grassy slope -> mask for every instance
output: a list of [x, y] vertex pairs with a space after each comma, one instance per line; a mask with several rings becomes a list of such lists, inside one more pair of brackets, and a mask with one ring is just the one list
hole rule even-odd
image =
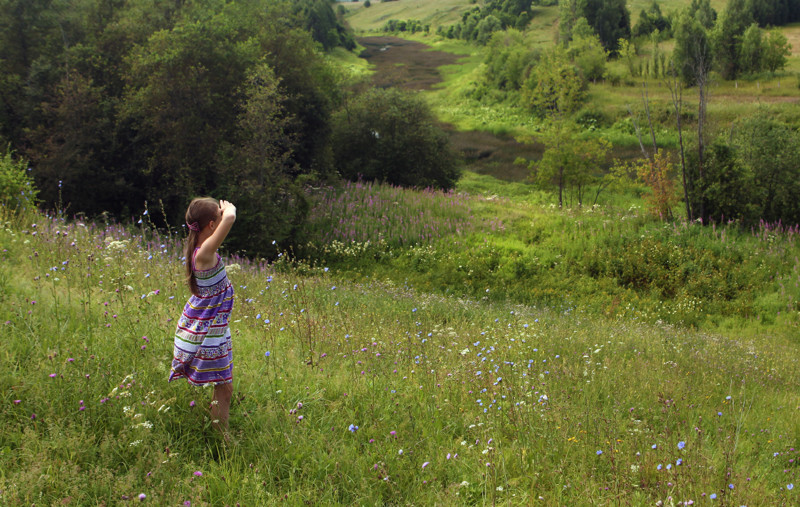
[[358, 31], [380, 30], [389, 19], [414, 19], [419, 20], [424, 24], [430, 24], [435, 28], [435, 26], [452, 24], [460, 20], [462, 13], [473, 7], [467, 0], [396, 0], [398, 1], [384, 2], [374, 1], [369, 8], [364, 7], [362, 2], [345, 2], [344, 5], [349, 9], [348, 22]]
[[[674, 499], [709, 502], [712, 493], [727, 504], [794, 503], [797, 492], [786, 487], [800, 480], [797, 466], [798, 342], [778, 335], [731, 338], [627, 319], [606, 320], [574, 308], [550, 309], [435, 296], [399, 283], [370, 279], [355, 284], [333, 270], [267, 268], [240, 261], [241, 269], [228, 269], [238, 294], [234, 317], [235, 394], [231, 423], [235, 444], [225, 446], [210, 427], [206, 411], [209, 392], [166, 382], [175, 323], [186, 297], [177, 238], [152, 236], [148, 231], [32, 217], [6, 222], [0, 232], [0, 308], [5, 344], [0, 360], [0, 503], [15, 505], [36, 503], [113, 504], [142, 495], [160, 505], [289, 504], [533, 504], [625, 503], [639, 505]], [[472, 189], [498, 190], [489, 181], [471, 180]]]

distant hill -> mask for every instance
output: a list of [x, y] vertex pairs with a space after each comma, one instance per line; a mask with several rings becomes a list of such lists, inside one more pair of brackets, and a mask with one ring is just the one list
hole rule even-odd
[[366, 31], [380, 29], [390, 19], [418, 19], [424, 24], [429, 24], [433, 27], [452, 24], [460, 20], [462, 14], [476, 5], [468, 0], [398, 0], [387, 2], [374, 0], [368, 8], [364, 6], [363, 2], [343, 2], [342, 4], [352, 12], [347, 18], [353, 29]]
[[[415, 19], [434, 28], [440, 25], [448, 25], [460, 20], [462, 14], [476, 5], [483, 4], [480, 0], [474, 3], [469, 0], [396, 0], [385, 2], [378, 0], [371, 0], [371, 7], [365, 8], [362, 1], [354, 2], [344, 1], [340, 3], [352, 12], [348, 16], [348, 21], [355, 30], [362, 31], [376, 30], [382, 28], [389, 19]], [[628, 8], [631, 14], [631, 23], [637, 22], [641, 9], [645, 9], [651, 4], [652, 0], [627, 0]], [[657, 2], [665, 14], [690, 4], [692, 0], [661, 0]], [[728, 0], [711, 0], [711, 6], [721, 13]], [[557, 6], [546, 9], [557, 11]]]

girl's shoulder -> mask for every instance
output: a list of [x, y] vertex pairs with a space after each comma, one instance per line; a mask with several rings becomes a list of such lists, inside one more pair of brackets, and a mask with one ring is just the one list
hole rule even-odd
[[195, 248], [192, 258], [192, 270], [198, 272], [203, 272], [213, 270], [219, 266], [221, 261], [221, 257], [218, 252], [214, 251], [214, 264], [208, 267], [201, 267], [197, 265], [196, 259], [199, 248]]

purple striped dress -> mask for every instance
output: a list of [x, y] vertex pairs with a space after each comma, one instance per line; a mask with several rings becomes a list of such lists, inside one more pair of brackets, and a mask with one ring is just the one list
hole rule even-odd
[[207, 270], [196, 270], [194, 257], [198, 254], [196, 248], [192, 260], [192, 268], [197, 281], [199, 296], [192, 295], [184, 308], [175, 333], [173, 358], [169, 380], [184, 377], [193, 385], [228, 383], [232, 381], [232, 368], [233, 364], [231, 335], [228, 323], [234, 300], [234, 290], [227, 276], [224, 264], [218, 253], [216, 266]]

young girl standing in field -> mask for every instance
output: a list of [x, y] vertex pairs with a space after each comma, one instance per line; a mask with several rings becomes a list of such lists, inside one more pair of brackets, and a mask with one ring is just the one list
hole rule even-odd
[[231, 335], [228, 324], [234, 301], [234, 290], [227, 277], [225, 267], [217, 250], [229, 232], [236, 218], [236, 208], [230, 202], [208, 198], [197, 198], [191, 201], [185, 216], [189, 231], [185, 252], [187, 281], [192, 293], [178, 322], [174, 340], [174, 351], [169, 381], [184, 376], [191, 385], [214, 385], [214, 392], [210, 408], [213, 424], [222, 431], [226, 432], [232, 392], [232, 356]]

